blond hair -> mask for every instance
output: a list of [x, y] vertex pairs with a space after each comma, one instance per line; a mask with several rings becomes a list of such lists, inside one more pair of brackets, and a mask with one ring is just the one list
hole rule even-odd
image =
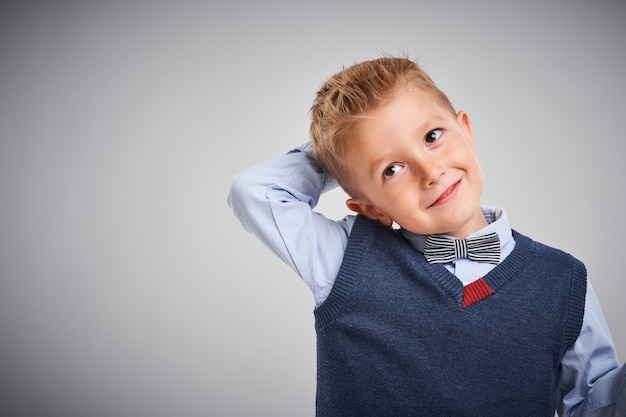
[[314, 152], [318, 160], [335, 178], [348, 195], [355, 197], [359, 195], [351, 179], [350, 167], [345, 164], [344, 160], [352, 129], [361, 115], [375, 109], [391, 99], [402, 87], [417, 89], [431, 95], [441, 105], [455, 114], [455, 111], [448, 98], [434, 83], [417, 63], [405, 57], [394, 57], [387, 56], [377, 59], [361, 62], [345, 68], [328, 79], [319, 90], [310, 110], [311, 123], [310, 134]]

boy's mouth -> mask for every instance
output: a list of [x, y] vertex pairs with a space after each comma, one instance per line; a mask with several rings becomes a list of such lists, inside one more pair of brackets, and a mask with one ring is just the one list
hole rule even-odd
[[438, 199], [429, 206], [429, 207], [433, 207], [439, 205], [444, 204], [454, 197], [459, 189], [461, 180], [459, 180], [444, 191], [444, 193], [440, 195]]

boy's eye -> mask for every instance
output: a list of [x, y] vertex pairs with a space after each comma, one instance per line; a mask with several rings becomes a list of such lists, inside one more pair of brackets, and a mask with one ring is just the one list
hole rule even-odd
[[383, 175], [385, 179], [387, 179], [391, 177], [398, 172], [403, 169], [403, 166], [398, 164], [393, 164], [386, 168]]
[[442, 133], [442, 129], [434, 129], [427, 133], [425, 137], [425, 141], [428, 143], [432, 143], [434, 142], [440, 137]]

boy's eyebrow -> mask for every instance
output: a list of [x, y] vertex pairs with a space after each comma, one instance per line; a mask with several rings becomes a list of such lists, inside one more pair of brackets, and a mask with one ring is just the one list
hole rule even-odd
[[446, 119], [445, 118], [441, 116], [437, 116], [433, 115], [422, 124], [418, 127], [417, 131], [425, 131], [431, 128], [432, 125], [436, 125], [444, 123]]
[[430, 130], [441, 127], [446, 123], [446, 118], [439, 115], [429, 115], [424, 122], [415, 128], [415, 132], [421, 133], [425, 133]]
[[382, 166], [384, 161], [391, 158], [386, 154], [384, 154], [377, 157], [372, 160], [369, 166], [369, 175], [374, 178], [378, 176], [376, 172], [378, 171], [380, 166]]

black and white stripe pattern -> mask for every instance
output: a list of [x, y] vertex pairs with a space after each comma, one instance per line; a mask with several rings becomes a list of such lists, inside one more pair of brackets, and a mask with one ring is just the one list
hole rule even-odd
[[459, 258], [468, 258], [474, 261], [496, 264], [500, 263], [500, 242], [497, 233], [493, 232], [485, 235], [464, 239], [457, 239], [436, 235], [430, 235], [427, 239], [424, 248], [424, 255], [429, 263], [447, 263]]

